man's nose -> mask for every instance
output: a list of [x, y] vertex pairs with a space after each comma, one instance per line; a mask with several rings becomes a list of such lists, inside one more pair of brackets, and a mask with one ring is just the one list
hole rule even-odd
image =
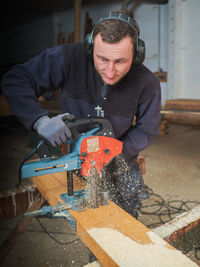
[[115, 66], [113, 62], [109, 62], [107, 68], [107, 76], [108, 78], [112, 78], [115, 74]]

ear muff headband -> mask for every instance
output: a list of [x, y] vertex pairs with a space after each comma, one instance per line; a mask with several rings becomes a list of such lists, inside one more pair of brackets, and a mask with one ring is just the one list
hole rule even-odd
[[97, 25], [104, 21], [113, 19], [114, 20], [118, 20], [122, 21], [126, 23], [136, 32], [137, 36], [139, 35], [139, 34], [135, 26], [135, 23], [133, 19], [125, 14], [122, 13], [112, 12], [110, 14], [106, 16], [102, 16], [99, 20], [99, 23], [98, 21]]
[[[145, 58], [145, 44], [143, 40], [139, 39], [139, 33], [136, 27], [136, 23], [135, 22], [132, 18], [127, 15], [123, 13], [113, 12], [110, 13], [110, 14], [101, 17], [95, 26], [99, 24], [104, 21], [109, 20], [117, 20], [122, 21], [128, 24], [136, 33], [137, 39], [136, 50], [134, 56], [134, 63], [138, 64], [142, 64]], [[93, 29], [92, 32], [87, 35], [85, 41], [85, 50], [87, 55], [91, 57], [93, 52]]]

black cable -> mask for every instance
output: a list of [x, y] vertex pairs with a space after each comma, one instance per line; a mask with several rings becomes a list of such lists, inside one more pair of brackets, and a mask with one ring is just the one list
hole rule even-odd
[[[35, 217], [38, 222], [40, 225], [42, 229], [42, 231], [38, 230], [30, 230], [26, 229], [25, 232], [45, 233], [52, 239], [57, 243], [60, 245], [67, 245], [76, 241], [80, 240], [81, 239], [77, 238], [71, 241], [66, 242], [62, 242], [58, 240], [50, 234], [54, 234], [69, 235], [73, 235], [71, 236], [75, 235], [76, 237], [76, 234], [74, 233], [57, 232], [52, 232], [52, 231], [50, 232], [46, 229], [38, 217]], [[11, 230], [13, 229], [11, 228], [5, 227], [1, 227], [0, 230], [12, 231]]]
[[[163, 220], [162, 216], [166, 216], [168, 217], [167, 221], [168, 221], [172, 220], [175, 216], [183, 212], [190, 210], [189, 204], [200, 205], [200, 202], [196, 201], [189, 201], [175, 200], [166, 202], [160, 195], [154, 193], [152, 189], [147, 187], [148, 197], [147, 201], [152, 203], [151, 204], [147, 203], [148, 204], [145, 204], [145, 200], [142, 201], [142, 206], [140, 212], [141, 214], [146, 215], [150, 215], [155, 216], [159, 218], [159, 222], [155, 224], [159, 224], [161, 225], [167, 222], [165, 221], [167, 220]], [[146, 226], [149, 228], [152, 228], [152, 224]]]
[[[64, 235], [77, 235], [74, 233], [59, 232], [57, 231], [49, 231], [49, 234], [53, 234]], [[25, 232], [36, 233], [44, 233], [44, 230], [37, 230], [25, 229], [24, 233]], [[0, 227], [0, 231], [12, 231], [13, 229], [14, 228], [6, 227]]]
[[36, 217], [36, 219], [44, 231], [49, 237], [50, 238], [60, 245], [67, 245], [74, 242], [80, 240], [77, 238], [71, 241], [66, 242], [62, 242], [58, 240], [49, 233], [51, 232], [48, 232], [48, 231], [41, 222], [39, 218]]
[[[196, 247], [195, 250], [195, 255], [196, 259], [200, 260], [200, 246], [198, 247]], [[199, 255], [197, 254], [199, 251]]]

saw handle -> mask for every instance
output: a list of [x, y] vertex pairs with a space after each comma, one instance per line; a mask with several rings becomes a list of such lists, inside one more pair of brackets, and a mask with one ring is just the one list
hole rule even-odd
[[[76, 120], [74, 115], [68, 114], [70, 115], [66, 115], [62, 118], [63, 120], [69, 128], [71, 132], [72, 136], [72, 139], [75, 140], [79, 137], [81, 133], [85, 132], [85, 133], [89, 130], [93, 129], [98, 126], [97, 131], [93, 134], [95, 135], [102, 136], [115, 137], [111, 123], [107, 119], [103, 118], [97, 117], [84, 118]], [[47, 158], [52, 156], [50, 149], [51, 145], [49, 141], [43, 137], [41, 136], [40, 135], [41, 140], [35, 148], [34, 154], [35, 153], [37, 153], [40, 158]], [[81, 129], [85, 129], [84, 128], [88, 130], [86, 131], [81, 131]]]
[[93, 134], [95, 135], [102, 136], [115, 137], [114, 134], [112, 126], [109, 120], [105, 119], [106, 118], [94, 117], [86, 118], [74, 120], [70, 120], [68, 116], [64, 116], [62, 120], [66, 123], [70, 130], [72, 135], [72, 138], [75, 139], [81, 134], [79, 133], [83, 133], [84, 131], [80, 131], [84, 129], [84, 128], [87, 129], [87, 133], [89, 127], [89, 130], [93, 129], [98, 126], [100, 128]]

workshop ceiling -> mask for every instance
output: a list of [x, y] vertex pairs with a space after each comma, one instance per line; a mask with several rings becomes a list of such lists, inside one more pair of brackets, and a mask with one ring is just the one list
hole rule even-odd
[[[74, 4], [74, 0], [5, 0], [1, 5], [1, 10], [0, 25], [0, 29], [3, 29], [14, 26], [27, 23], [33, 20], [37, 19], [54, 12], [60, 12], [69, 8], [72, 8]], [[133, 4], [137, 7], [143, 3], [154, 4], [164, 4], [168, 3], [168, 0], [121, 0], [122, 4], [126, 6]], [[94, 0], [82, 0], [82, 5], [89, 2], [94, 3]], [[113, 0], [104, 0], [105, 4], [109, 2], [116, 2]]]
[[[6, 0], [1, 6], [1, 11], [4, 16], [2, 17], [1, 15], [1, 21], [0, 28], [6, 28], [8, 27], [26, 23], [30, 22], [30, 21], [55, 12], [60, 12], [66, 9], [71, 8], [73, 7], [74, 1], [72, 0], [16, 0]], [[88, 0], [82, 0], [82, 4], [83, 4], [90, 1]]]

